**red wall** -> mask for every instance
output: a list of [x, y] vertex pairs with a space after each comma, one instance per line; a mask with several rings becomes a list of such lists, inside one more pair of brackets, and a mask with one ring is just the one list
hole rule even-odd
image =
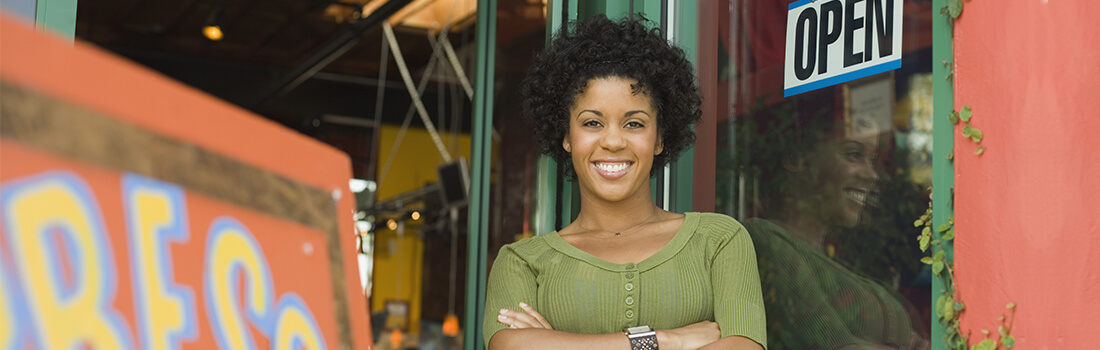
[[1097, 329], [1100, 324], [1100, 95], [1100, 39], [1100, 2], [1088, 0], [973, 1], [965, 2], [964, 12], [955, 24], [955, 109], [968, 105], [973, 109], [972, 125], [984, 131], [985, 155], [973, 155], [976, 145], [956, 132], [955, 162], [956, 258], [958, 291], [967, 308], [962, 317], [964, 333], [971, 329], [974, 339], [982, 339], [981, 328], [996, 334], [1000, 316], [1010, 301], [1018, 305], [1013, 333], [1019, 349], [1095, 349]]

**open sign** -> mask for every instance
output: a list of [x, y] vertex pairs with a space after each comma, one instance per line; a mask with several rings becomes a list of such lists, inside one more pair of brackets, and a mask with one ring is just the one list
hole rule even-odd
[[883, 72], [901, 67], [902, 5], [900, 0], [800, 0], [789, 4], [787, 21], [784, 78], [784, 96], [790, 96]]

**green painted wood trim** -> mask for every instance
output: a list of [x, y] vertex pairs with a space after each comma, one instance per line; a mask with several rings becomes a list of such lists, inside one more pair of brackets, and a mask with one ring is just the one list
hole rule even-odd
[[36, 28], [40, 29], [45, 28], [71, 42], [75, 36], [75, 27], [77, 12], [77, 0], [37, 0], [37, 4], [35, 18]]
[[557, 177], [558, 169], [557, 164], [551, 157], [544, 155], [540, 155], [537, 161], [536, 168], [535, 195], [533, 200], [534, 210], [530, 219], [532, 224], [531, 229], [534, 235], [541, 235], [549, 233], [557, 229], [557, 227], [554, 221], [556, 217], [558, 186]]
[[[933, 126], [933, 228], [945, 223], [948, 217], [953, 216], [953, 205], [954, 169], [953, 162], [947, 159], [953, 150], [954, 125], [947, 118], [954, 108], [953, 85], [947, 78], [951, 71], [949, 66], [945, 66], [943, 62], [953, 62], [953, 40], [950, 19], [940, 14], [938, 9], [947, 6], [947, 0], [934, 0], [932, 6], [934, 10], [933, 21], [933, 91], [934, 95]], [[946, 349], [941, 339], [946, 332], [934, 316], [931, 325], [931, 349]], [[942, 295], [945, 288], [940, 278], [932, 277], [931, 303], [935, 306], [935, 301]], [[950, 244], [944, 244], [948, 260], [953, 260], [953, 250]], [[940, 238], [940, 234], [933, 229], [934, 238]]]
[[485, 349], [485, 341], [482, 335], [487, 272], [486, 265], [488, 240], [490, 191], [489, 179], [492, 145], [493, 87], [495, 67], [496, 24], [497, 0], [478, 0], [476, 39], [477, 53], [471, 144], [472, 157], [470, 198], [468, 210], [468, 250], [467, 263], [464, 349]]
[[[688, 61], [695, 64], [698, 45], [698, 1], [676, 1], [674, 7], [673, 17], [676, 22], [671, 29], [674, 35], [674, 43], [684, 50]], [[684, 150], [680, 157], [673, 165], [672, 196], [672, 211], [682, 213], [695, 210], [693, 203], [694, 183], [693, 178], [694, 166], [694, 146]], [[718, 43], [708, 43], [714, 45]]]

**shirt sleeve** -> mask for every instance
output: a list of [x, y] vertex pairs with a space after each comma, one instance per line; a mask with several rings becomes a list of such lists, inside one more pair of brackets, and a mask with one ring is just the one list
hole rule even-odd
[[506, 326], [497, 321], [500, 309], [505, 308], [513, 310], [520, 310], [518, 303], [525, 302], [538, 310], [537, 289], [536, 277], [534, 272], [526, 261], [516, 251], [513, 244], [503, 246], [493, 264], [488, 277], [485, 308], [483, 324], [483, 331], [486, 347], [497, 332], [506, 328]]
[[716, 249], [712, 264], [711, 277], [714, 290], [715, 321], [719, 324], [722, 337], [734, 335], [746, 337], [760, 344], [766, 349], [767, 345], [766, 322], [759, 275], [753, 242], [743, 227], [733, 219], [728, 219], [727, 222], [715, 225]]

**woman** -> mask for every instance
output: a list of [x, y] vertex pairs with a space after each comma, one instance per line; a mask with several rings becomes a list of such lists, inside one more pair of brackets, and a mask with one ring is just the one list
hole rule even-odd
[[[700, 119], [700, 99], [691, 68], [681, 49], [670, 47], [657, 30], [648, 30], [640, 19], [626, 19], [616, 23], [600, 16], [574, 23], [572, 32], [559, 34], [537, 59], [524, 85], [525, 113], [533, 120], [541, 150], [556, 159], [580, 184], [581, 209], [575, 221], [559, 231], [503, 246], [490, 272], [484, 324], [486, 344], [492, 349], [657, 349], [719, 348], [724, 349], [761, 349], [765, 346], [764, 313], [753, 246], [742, 225], [724, 215], [695, 213], [685, 215], [664, 211], [652, 202], [649, 179], [695, 140], [692, 126]], [[633, 327], [648, 326], [655, 332]]]
[[837, 120], [832, 103], [835, 92], [830, 88], [793, 100], [794, 111], [758, 112], [744, 127], [756, 128], [746, 131], [770, 147], [754, 155], [754, 166], [764, 177], [762, 200], [758, 209], [764, 218], [747, 219], [745, 223], [755, 244], [767, 310], [769, 342], [773, 349], [923, 349], [929, 345], [913, 327], [912, 316], [905, 302], [890, 289], [842, 265], [828, 255], [825, 241], [828, 233], [857, 226], [869, 205], [877, 203], [876, 187], [880, 177], [876, 156], [879, 152], [879, 140], [885, 130], [869, 115], [854, 115], [847, 121]]

